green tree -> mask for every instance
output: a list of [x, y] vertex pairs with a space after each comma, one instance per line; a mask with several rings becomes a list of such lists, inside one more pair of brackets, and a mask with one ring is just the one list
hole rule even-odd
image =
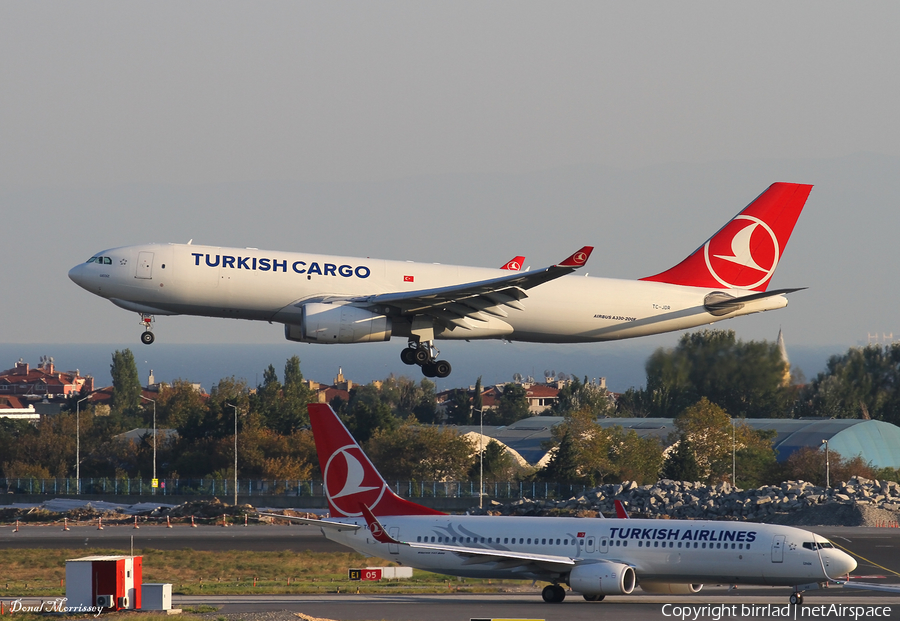
[[[483, 451], [483, 476], [486, 481], [510, 481], [516, 478], [521, 469], [514, 457], [497, 441], [490, 439]], [[476, 452], [475, 460], [469, 473], [469, 478], [473, 480], [478, 478], [481, 473], [481, 465], [480, 454]], [[478, 447], [476, 442], [476, 451]]]
[[711, 482], [731, 478], [732, 450], [755, 449], [757, 457], [768, 451], [774, 459], [774, 451], [771, 444], [772, 433], [767, 431], [756, 431], [743, 422], [732, 425], [732, 420], [722, 408], [703, 397], [702, 399], [675, 418], [676, 438], [684, 438], [688, 440], [698, 467], [701, 479]]
[[498, 400], [497, 408], [486, 413], [485, 422], [494, 425], [508, 425], [530, 416], [527, 398], [527, 394], [525, 388], [519, 384], [509, 383], [504, 386], [503, 391]]
[[483, 411], [483, 394], [482, 376], [479, 376], [476, 382], [472, 399], [472, 408], [474, 411], [481, 412]]
[[776, 343], [737, 340], [732, 330], [704, 330], [683, 335], [674, 350], [658, 349], [649, 359], [646, 366], [647, 376], [646, 395], [637, 400], [632, 397], [631, 404], [638, 402], [653, 416], [672, 417], [703, 397], [717, 404], [735, 416], [757, 418], [790, 416], [797, 389], [786, 382], [787, 368]]
[[632, 480], [642, 485], [657, 482], [663, 461], [663, 450], [659, 442], [653, 438], [641, 438], [633, 429], [625, 430], [617, 426], [607, 431], [609, 438], [609, 457], [615, 468], [615, 478], [621, 481]]
[[457, 434], [455, 430], [427, 425], [420, 425], [411, 418], [395, 429], [382, 428], [376, 429], [366, 446], [366, 453], [386, 479], [424, 481], [462, 480], [470, 469], [474, 460], [474, 447], [469, 440]]
[[818, 374], [802, 391], [800, 401], [800, 415], [832, 418], [870, 418], [900, 425], [900, 344], [896, 343], [888, 346], [871, 345], [863, 348], [852, 348], [842, 355], [831, 356], [824, 372]]
[[472, 410], [468, 390], [464, 389], [453, 389], [449, 392], [446, 413], [448, 422], [455, 425], [468, 425], [472, 424]]
[[550, 409], [552, 414], [556, 416], [564, 416], [570, 412], [586, 409], [596, 418], [606, 417], [614, 414], [614, 407], [607, 390], [598, 385], [589, 383], [586, 376], [583, 382], [573, 375], [573, 379], [560, 389], [557, 400]]
[[111, 402], [111, 410], [117, 414], [130, 414], [136, 412], [140, 406], [142, 389], [135, 360], [130, 348], [122, 351], [116, 350], [112, 356], [112, 363], [110, 369], [113, 385], [113, 390]]
[[699, 468], [694, 456], [694, 452], [687, 437], [682, 435], [679, 439], [673, 450], [670, 451], [664, 462], [661, 476], [666, 479], [677, 481], [688, 481], [690, 482], [699, 481], [701, 477]]
[[549, 481], [574, 482], [582, 480], [583, 473], [581, 456], [573, 436], [573, 430], [565, 428], [558, 444], [554, 449], [552, 456], [540, 473], [541, 478]]
[[367, 385], [354, 387], [350, 392], [350, 400], [345, 410], [346, 414], [345, 423], [358, 442], [363, 443], [367, 442], [377, 430], [392, 431], [398, 427], [398, 419], [394, 416], [390, 402], [380, 389], [373, 384]]

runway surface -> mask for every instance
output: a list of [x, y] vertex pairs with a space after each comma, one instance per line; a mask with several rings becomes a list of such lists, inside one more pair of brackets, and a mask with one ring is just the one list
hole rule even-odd
[[685, 612], [689, 612], [687, 619], [794, 619], [815, 618], [854, 619], [851, 611], [829, 608], [833, 605], [868, 610], [872, 616], [857, 615], [858, 618], [900, 619], [900, 596], [840, 592], [836, 590], [808, 592], [803, 608], [788, 605], [789, 589], [750, 589], [730, 593], [723, 589], [704, 589], [701, 593], [688, 596], [639, 595], [611, 596], [599, 603], [586, 602], [579, 596], [570, 596], [561, 604], [545, 604], [537, 587], [532, 594], [497, 595], [369, 595], [230, 597], [222, 596], [174, 597], [173, 606], [222, 605], [217, 614], [234, 614], [282, 610], [341, 621], [364, 621], [386, 619], [397, 621], [458, 621], [468, 619], [541, 619], [559, 621], [594, 621], [598, 619], [631, 620], [656, 619], [682, 619]]
[[[558, 619], [562, 621], [594, 620], [601, 617], [619, 620], [647, 619], [702, 619], [830, 618], [835, 619], [889, 618], [900, 619], [900, 595], [855, 590], [833, 589], [806, 592], [804, 609], [788, 607], [789, 588], [742, 588], [734, 592], [708, 584], [700, 594], [686, 596], [636, 595], [608, 597], [603, 603], [588, 603], [578, 596], [571, 596], [561, 604], [543, 604], [538, 586], [525, 592], [505, 595], [442, 594], [438, 595], [360, 595], [352, 594], [236, 596], [175, 596], [174, 606], [222, 605], [221, 614], [284, 610], [343, 621], [391, 619], [396, 621], [415, 620], [451, 621], [479, 618]], [[348, 551], [343, 547], [326, 540], [317, 527], [260, 525], [223, 527], [178, 525], [168, 530], [165, 526], [108, 526], [99, 531], [95, 525], [72, 526], [70, 531], [62, 531], [60, 525], [36, 526], [22, 524], [16, 533], [13, 526], [0, 526], [0, 548], [99, 548], [129, 550], [133, 536], [135, 552], [145, 548], [168, 550], [190, 548], [199, 550], [310, 551]], [[810, 528], [857, 556], [859, 565], [853, 577], [864, 583], [900, 584], [900, 528]], [[854, 609], [828, 608], [832, 605], [862, 607]]]

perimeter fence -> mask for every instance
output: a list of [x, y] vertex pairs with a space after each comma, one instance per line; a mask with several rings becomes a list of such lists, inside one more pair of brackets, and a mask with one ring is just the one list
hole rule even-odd
[[[227, 497], [234, 494], [234, 480], [205, 478], [197, 479], [159, 479], [154, 487], [152, 479], [136, 478], [63, 478], [23, 478], [0, 478], [0, 491], [10, 494], [61, 496], [91, 494], [137, 496], [150, 494], [180, 496], [218, 496]], [[562, 499], [581, 496], [589, 489], [587, 485], [561, 482], [484, 481], [482, 495], [496, 499]], [[389, 483], [394, 492], [408, 498], [442, 498], [479, 497], [479, 480], [470, 481], [393, 481]], [[239, 479], [237, 493], [241, 496], [271, 496], [324, 497], [323, 481]]]

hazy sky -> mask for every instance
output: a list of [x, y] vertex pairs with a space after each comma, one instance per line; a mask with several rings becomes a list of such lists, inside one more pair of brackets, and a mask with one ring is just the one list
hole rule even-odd
[[[519, 253], [534, 267], [559, 260], [583, 243], [597, 245], [589, 273], [630, 278], [656, 273], [678, 262], [774, 180], [816, 184], [772, 286], [807, 286], [784, 311], [718, 324], [736, 329], [742, 338], [773, 338], [781, 325], [793, 343], [854, 345], [873, 331], [900, 333], [896, 240], [900, 227], [900, 64], [900, 3], [816, 2], [492, 2], [192, 2], [0, 2], [0, 212], [2, 216], [0, 342], [138, 342], [137, 317], [86, 293], [65, 278], [68, 268], [106, 247], [153, 241], [180, 241], [495, 266]], [[156, 336], [169, 342], [279, 342], [279, 327], [211, 319], [161, 318]]]

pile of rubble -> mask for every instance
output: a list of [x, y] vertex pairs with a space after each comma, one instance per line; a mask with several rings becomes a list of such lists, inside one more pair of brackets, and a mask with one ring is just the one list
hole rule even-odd
[[200, 524], [205, 520], [221, 520], [223, 514], [234, 519], [257, 513], [256, 509], [250, 505], [229, 505], [216, 498], [211, 500], [193, 500], [177, 505], [164, 505], [146, 502], [134, 505], [120, 504], [98, 501], [85, 502], [67, 499], [54, 499], [35, 506], [0, 508], [0, 523], [11, 523], [17, 520], [29, 523], [48, 523], [61, 521], [65, 518], [74, 523], [93, 521], [102, 517], [105, 524], [130, 523], [136, 515], [142, 522], [164, 521], [168, 518], [173, 521], [189, 521], [193, 516]]
[[[580, 516], [615, 515], [614, 501], [619, 499], [634, 518], [711, 519], [790, 523], [806, 523], [824, 525], [840, 515], [840, 511], [821, 511], [821, 509], [844, 506], [857, 508], [844, 516], [846, 522], [850, 515], [862, 515], [861, 508], [869, 509], [863, 522], [895, 520], [900, 509], [900, 485], [892, 481], [879, 481], [856, 477], [833, 488], [819, 487], [805, 481], [789, 481], [777, 486], [767, 486], [744, 491], [725, 482], [714, 486], [697, 483], [662, 480], [653, 485], [638, 486], [634, 481], [618, 484], [606, 484], [593, 489], [579, 497], [561, 501], [524, 499], [508, 504], [495, 503], [487, 512], [502, 515], [576, 515]], [[803, 514], [803, 519], [789, 520], [784, 515]], [[879, 525], [875, 524], [845, 524], [850, 525]]]

